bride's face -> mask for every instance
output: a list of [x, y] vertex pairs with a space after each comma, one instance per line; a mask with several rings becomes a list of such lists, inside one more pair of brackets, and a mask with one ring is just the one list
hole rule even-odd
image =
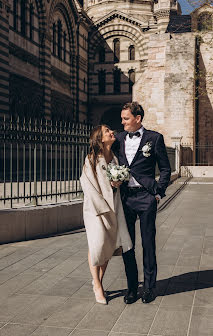
[[102, 126], [102, 143], [106, 145], [111, 144], [113, 144], [116, 139], [115, 140], [114, 132], [112, 130], [105, 126]]

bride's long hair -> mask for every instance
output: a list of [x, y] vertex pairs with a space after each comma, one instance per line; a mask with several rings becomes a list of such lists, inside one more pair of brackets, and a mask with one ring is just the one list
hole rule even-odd
[[96, 166], [98, 162], [98, 156], [104, 155], [103, 154], [104, 149], [102, 139], [103, 135], [102, 128], [104, 127], [108, 127], [107, 125], [103, 124], [104, 125], [99, 125], [94, 128], [90, 136], [90, 145], [88, 157], [92, 168], [94, 173], [96, 174]]

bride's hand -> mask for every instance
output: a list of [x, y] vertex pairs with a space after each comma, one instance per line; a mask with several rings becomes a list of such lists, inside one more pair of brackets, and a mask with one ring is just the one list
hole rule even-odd
[[112, 188], [113, 187], [118, 188], [122, 183], [122, 181], [111, 181]]

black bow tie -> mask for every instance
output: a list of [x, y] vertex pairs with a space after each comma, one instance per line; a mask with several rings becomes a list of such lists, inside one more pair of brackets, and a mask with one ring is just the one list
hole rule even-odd
[[134, 135], [135, 136], [140, 137], [140, 135], [141, 135], [139, 131], [135, 132], [129, 132], [129, 138], [132, 139]]

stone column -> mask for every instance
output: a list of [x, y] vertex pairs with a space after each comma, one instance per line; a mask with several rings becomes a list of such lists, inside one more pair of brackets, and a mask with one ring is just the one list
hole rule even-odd
[[7, 0], [0, 0], [0, 114], [3, 114], [8, 115], [9, 113], [9, 79], [10, 75], [9, 70], [9, 16], [10, 6]]
[[165, 33], [167, 29], [170, 19], [170, 9], [158, 9], [155, 14], [157, 19], [158, 31], [161, 33]]
[[177, 136], [175, 137], [171, 137], [172, 143], [172, 145], [175, 149], [175, 169], [178, 174], [180, 173], [181, 161], [180, 157], [181, 153], [181, 142], [182, 136]]

